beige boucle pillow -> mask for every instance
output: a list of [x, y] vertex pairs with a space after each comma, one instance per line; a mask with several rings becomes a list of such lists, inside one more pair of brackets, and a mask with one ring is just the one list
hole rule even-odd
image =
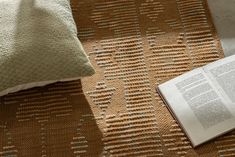
[[77, 32], [71, 11], [69, 0], [0, 0], [0, 96], [13, 92], [37, 86], [41, 86], [59, 81], [66, 81], [78, 79], [82, 77], [94, 74], [94, 70], [91, 65], [77, 37]]

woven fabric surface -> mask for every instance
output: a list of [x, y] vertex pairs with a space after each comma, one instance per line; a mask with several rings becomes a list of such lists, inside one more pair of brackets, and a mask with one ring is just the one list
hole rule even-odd
[[59, 83], [40, 88], [36, 88], [2, 97], [0, 101], [0, 156], [20, 156], [66, 157], [79, 156], [90, 157], [103, 156], [107, 157], [114, 156], [132, 157], [143, 156], [195, 157], [200, 156], [206, 157], [219, 156], [234, 156], [235, 131], [215, 139], [197, 148], [193, 149], [184, 133], [173, 118], [156, 92], [155, 86], [190, 70], [223, 57], [222, 52], [205, 0], [114, 0], [110, 1], [104, 0], [71, 0], [72, 9], [78, 28], [78, 35], [81, 40], [88, 55], [96, 70], [96, 74], [92, 77], [83, 79], [82, 82], [78, 81]]
[[77, 32], [76, 27], [68, 0], [7, 0], [0, 0], [0, 96], [1, 96], [24, 89], [28, 89], [32, 87], [42, 86], [53, 82], [54, 83], [60, 80], [73, 80], [94, 74], [94, 70], [91, 65], [77, 37]]

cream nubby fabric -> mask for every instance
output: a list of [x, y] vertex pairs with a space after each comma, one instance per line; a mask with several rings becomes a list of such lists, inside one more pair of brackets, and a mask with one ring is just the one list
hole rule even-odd
[[0, 96], [13, 92], [37, 86], [40, 86], [59, 81], [67, 81], [76, 79], [94, 74], [94, 70], [89, 61], [77, 37], [77, 30], [71, 11], [69, 0], [0, 0]]

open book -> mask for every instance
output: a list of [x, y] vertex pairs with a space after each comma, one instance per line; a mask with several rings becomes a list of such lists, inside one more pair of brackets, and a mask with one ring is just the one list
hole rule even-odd
[[164, 100], [167, 106], [175, 117], [181, 126], [192, 143], [193, 147], [195, 147], [209, 140], [234, 129], [235, 129], [235, 55], [228, 57], [209, 64], [200, 68], [195, 69], [160, 85], [157, 88], [161, 96]]

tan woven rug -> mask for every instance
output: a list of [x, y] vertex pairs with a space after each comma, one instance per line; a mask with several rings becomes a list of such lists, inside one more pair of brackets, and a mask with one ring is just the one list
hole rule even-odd
[[79, 36], [97, 72], [95, 76], [78, 81], [56, 84], [41, 88], [36, 88], [0, 98], [0, 157], [64, 157], [83, 156], [87, 157], [106, 156], [124, 156], [145, 156], [173, 156], [192, 157], [201, 156], [205, 157], [224, 156], [235, 156], [235, 131], [216, 139], [197, 148], [193, 149], [183, 132], [174, 120], [157, 94], [155, 90], [156, 85], [192, 69], [223, 57], [220, 45], [210, 18], [205, 1], [201, 0], [72, 0], [72, 7], [76, 21], [78, 25]]

